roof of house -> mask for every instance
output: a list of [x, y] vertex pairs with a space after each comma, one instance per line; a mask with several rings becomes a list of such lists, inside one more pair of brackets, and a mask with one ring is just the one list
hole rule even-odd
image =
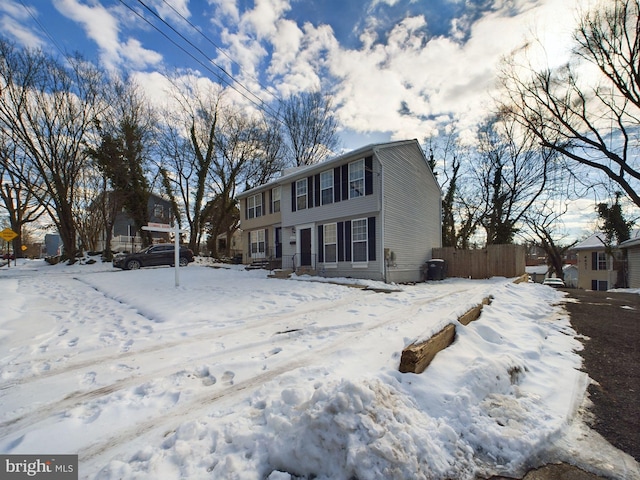
[[604, 250], [606, 245], [606, 235], [601, 232], [596, 232], [584, 240], [573, 247], [573, 250], [597, 250], [601, 249]]
[[[604, 250], [606, 247], [606, 234], [602, 232], [596, 232], [586, 239], [574, 246], [572, 250]], [[613, 245], [614, 247], [627, 248], [640, 245], [640, 229], [631, 232], [631, 238], [628, 240], [617, 245]]]
[[619, 244], [619, 247], [624, 249], [625, 248], [630, 248], [640, 246], [640, 229], [633, 231], [631, 238], [628, 240]]
[[255, 187], [238, 194], [238, 198], [242, 198], [256, 192], [263, 190], [268, 186], [284, 183], [294, 178], [301, 176], [301, 174], [308, 175], [317, 171], [321, 171], [325, 170], [333, 165], [341, 162], [348, 158], [355, 157], [366, 153], [375, 151], [376, 149], [393, 147], [394, 146], [413, 143], [422, 151], [417, 140], [413, 139], [411, 140], [406, 140], [382, 143], [370, 144], [365, 146], [328, 159], [318, 163], [310, 165], [289, 168], [284, 170], [281, 176], [267, 183]]

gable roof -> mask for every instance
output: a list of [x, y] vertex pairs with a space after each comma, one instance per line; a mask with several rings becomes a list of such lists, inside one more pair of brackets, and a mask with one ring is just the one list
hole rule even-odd
[[326, 170], [351, 158], [360, 157], [368, 153], [375, 153], [376, 149], [389, 148], [401, 145], [414, 144], [424, 157], [424, 154], [416, 138], [411, 140], [406, 140], [382, 143], [370, 144], [365, 146], [328, 159], [318, 163], [306, 166], [292, 167], [284, 170], [283, 174], [279, 177], [271, 181], [240, 193], [237, 197], [242, 198], [271, 187], [288, 182], [295, 178], [308, 176], [314, 173]]
[[[574, 246], [572, 250], [604, 250], [606, 247], [606, 234], [602, 232], [596, 232], [586, 239]], [[626, 248], [640, 244], [640, 230], [635, 230], [631, 232], [631, 238], [628, 240], [617, 245], [613, 245], [613, 247]]]

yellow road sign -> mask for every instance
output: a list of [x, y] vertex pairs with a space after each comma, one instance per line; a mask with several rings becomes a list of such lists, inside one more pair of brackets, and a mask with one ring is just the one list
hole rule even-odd
[[18, 236], [18, 234], [12, 230], [8, 228], [3, 229], [5, 230], [0, 231], [0, 238], [1, 238], [8, 242], [12, 240]]

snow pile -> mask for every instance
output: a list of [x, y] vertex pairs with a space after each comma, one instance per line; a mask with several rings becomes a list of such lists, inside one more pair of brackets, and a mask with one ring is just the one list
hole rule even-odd
[[[181, 286], [175, 288], [170, 268], [124, 272], [100, 265], [42, 267], [34, 263], [0, 272], [0, 292], [10, 308], [0, 323], [0, 451], [4, 453], [79, 453], [81, 478], [117, 479], [124, 478], [202, 478], [291, 480], [301, 478], [360, 480], [385, 478], [474, 479], [477, 475], [518, 474], [545, 461], [548, 455], [615, 478], [640, 478], [637, 467], [625, 454], [598, 456], [598, 448], [589, 448], [588, 464], [576, 454], [578, 410], [584, 399], [588, 377], [580, 371], [579, 343], [562, 307], [562, 292], [537, 284], [513, 284], [507, 279], [476, 281], [457, 279], [402, 287], [402, 291], [385, 294], [297, 277], [287, 280], [266, 279], [266, 272], [192, 265], [181, 271]], [[489, 295], [494, 297], [477, 321], [457, 326], [456, 342], [438, 355], [422, 375], [398, 373], [401, 349], [430, 331], [434, 332]]]

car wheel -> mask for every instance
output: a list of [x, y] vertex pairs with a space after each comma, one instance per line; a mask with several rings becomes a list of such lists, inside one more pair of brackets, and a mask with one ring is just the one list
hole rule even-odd
[[131, 260], [127, 262], [127, 269], [132, 270], [136, 270], [140, 268], [141, 266], [140, 262], [137, 260]]
[[188, 259], [185, 257], [180, 257], [179, 261], [179, 265], [180, 267], [184, 267], [188, 266]]

